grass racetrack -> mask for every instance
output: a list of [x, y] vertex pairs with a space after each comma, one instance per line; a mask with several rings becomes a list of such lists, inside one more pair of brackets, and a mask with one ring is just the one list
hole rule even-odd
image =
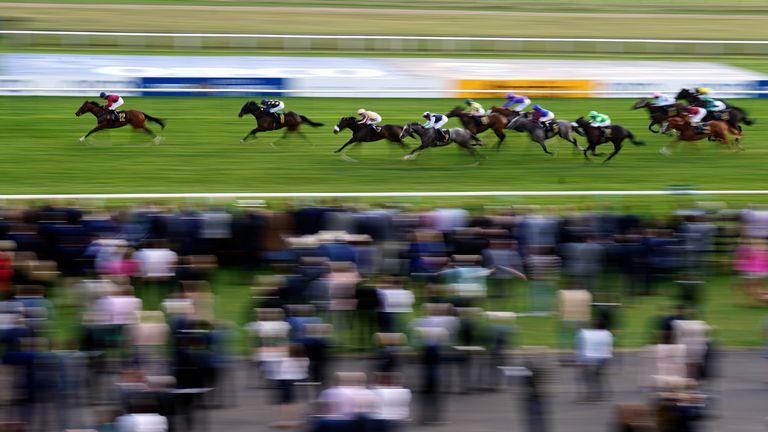
[[[671, 185], [691, 185], [700, 189], [761, 189], [768, 155], [765, 102], [759, 99], [741, 100], [736, 104], [748, 110], [758, 124], [745, 128], [744, 153], [730, 153], [721, 145], [700, 140], [695, 146], [681, 146], [671, 158], [658, 153], [659, 148], [673, 139], [648, 132], [646, 111], [630, 111], [631, 99], [566, 99], [536, 100], [562, 118], [572, 120], [594, 109], [612, 116], [613, 122], [628, 128], [648, 145], [640, 147], [627, 143], [622, 152], [606, 165], [597, 157], [590, 164], [566, 142], [555, 138], [548, 143], [560, 153], [551, 158], [526, 136], [509, 130], [506, 144], [498, 153], [490, 147], [497, 141], [491, 131], [481, 134], [487, 144], [480, 152], [487, 158], [478, 167], [467, 166], [473, 159], [455, 146], [426, 150], [415, 160], [403, 161], [404, 150], [382, 141], [362, 144], [348, 152], [358, 163], [345, 162], [332, 153], [351, 136], [348, 130], [333, 136], [332, 128], [339, 118], [363, 107], [379, 112], [387, 123], [403, 124], [419, 120], [424, 111], [445, 112], [462, 101], [458, 99], [388, 99], [366, 100], [322, 98], [285, 98], [287, 107], [326, 125], [320, 128], [302, 127], [314, 146], [296, 137], [277, 143], [277, 149], [268, 146], [283, 134], [279, 131], [259, 134], [259, 138], [241, 145], [239, 141], [255, 124], [253, 117], [236, 117], [244, 98], [126, 97], [126, 108], [136, 108], [168, 121], [162, 145], [152, 146], [146, 136], [126, 128], [97, 133], [84, 144], [77, 139], [96, 124], [91, 115], [75, 118], [74, 113], [85, 98], [51, 97], [0, 97], [0, 127], [3, 139], [3, 194], [51, 193], [253, 192], [464, 191], [501, 190], [628, 190], [662, 189]], [[487, 108], [501, 100], [483, 100]], [[608, 152], [611, 148], [604, 144], [598, 150]], [[458, 126], [455, 118], [447, 125]], [[161, 128], [149, 125], [159, 133]]]

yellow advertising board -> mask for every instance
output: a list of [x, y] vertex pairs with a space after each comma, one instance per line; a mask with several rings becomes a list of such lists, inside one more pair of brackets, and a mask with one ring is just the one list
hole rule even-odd
[[[459, 93], [460, 97], [479, 98], [501, 98], [510, 90], [529, 97], [578, 98], [594, 97], [587, 91], [594, 90], [599, 90], [599, 83], [592, 80], [555, 80], [537, 79], [515, 80], [481, 79], [466, 79], [458, 81], [457, 90], [467, 90]], [[573, 91], [573, 93], [546, 93], [541, 91]], [[475, 92], [471, 90], [499, 90], [499, 92]]]

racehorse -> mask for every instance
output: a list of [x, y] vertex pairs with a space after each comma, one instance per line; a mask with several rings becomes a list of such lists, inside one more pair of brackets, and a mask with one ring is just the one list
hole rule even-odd
[[563, 120], [557, 120], [554, 127], [546, 130], [537, 122], [527, 118], [527, 116], [521, 115], [512, 119], [507, 126], [507, 129], [512, 129], [521, 132], [527, 132], [532, 140], [541, 146], [545, 153], [552, 155], [553, 153], [548, 150], [545, 141], [556, 136], [566, 140], [571, 143], [580, 150], [584, 150], [578, 143], [572, 134], [573, 128], [570, 122]]
[[445, 115], [449, 118], [458, 117], [465, 129], [474, 135], [476, 135], [485, 131], [491, 129], [499, 139], [496, 145], [496, 149], [499, 150], [501, 145], [506, 137], [504, 130], [508, 122], [507, 118], [503, 115], [494, 113], [481, 117], [479, 117], [463, 112], [463, 108], [457, 106]]
[[80, 142], [84, 142], [87, 137], [96, 132], [107, 129], [119, 128], [130, 124], [134, 129], [141, 129], [151, 136], [155, 144], [159, 144], [162, 139], [146, 127], [146, 120], [160, 125], [162, 130], [166, 126], [164, 121], [137, 110], [128, 110], [116, 112], [117, 118], [113, 116], [114, 112], [93, 101], [85, 101], [75, 114], [78, 117], [87, 112], [89, 112], [95, 116], [97, 120], [97, 126], [92, 129], [85, 135], [80, 138]]
[[602, 162], [607, 162], [615, 156], [620, 151], [623, 146], [623, 140], [628, 139], [635, 145], [644, 145], [644, 142], [635, 139], [634, 135], [624, 127], [616, 125], [598, 128], [590, 125], [589, 121], [580, 116], [575, 122], [578, 127], [575, 132], [587, 137], [588, 145], [583, 151], [584, 157], [588, 160], [587, 152], [590, 150], [593, 156], [599, 156], [602, 154], [598, 154], [594, 151], [598, 145], [609, 142], [613, 144], [615, 150]]
[[507, 108], [493, 106], [490, 110], [491, 113], [499, 114], [505, 117], [509, 121], [521, 115], [521, 113], [517, 111], [511, 110]]
[[[637, 101], [632, 107], [633, 110], [644, 108], [647, 108], [650, 115], [651, 122], [648, 127], [649, 130], [654, 133], [665, 132], [666, 128], [664, 127], [669, 118], [681, 115], [686, 107], [684, 104], [678, 103], [668, 106], [654, 106], [650, 100], [644, 98]], [[652, 126], [659, 125], [663, 126], [659, 130], [655, 130]]]
[[[745, 110], [723, 101], [726, 106], [725, 110], [719, 112], [712, 112], [708, 110], [707, 114], [702, 121], [704, 122], [714, 120], [726, 121], [730, 128], [735, 128], [741, 131], [740, 123], [743, 123], [749, 126], [753, 124], [754, 120], [749, 118]], [[676, 100], [684, 100], [693, 106], [705, 108], [705, 103], [694, 93], [687, 89], [682, 89], [676, 96]]]
[[255, 117], [258, 127], [253, 129], [239, 142], [243, 143], [250, 137], [260, 132], [276, 130], [286, 128], [286, 131], [281, 138], [285, 138], [287, 132], [296, 132], [306, 140], [306, 136], [299, 131], [299, 128], [302, 123], [306, 123], [314, 127], [320, 127], [325, 124], [312, 121], [304, 116], [291, 111], [286, 112], [277, 118], [266, 110], [253, 101], [249, 101], [244, 104], [237, 116], [241, 118], [247, 114], [251, 114]]
[[402, 130], [401, 126], [388, 124], [383, 125], [377, 130], [368, 125], [359, 123], [355, 117], [342, 117], [333, 130], [335, 135], [346, 128], [352, 130], [352, 137], [337, 150], [334, 153], [338, 153], [348, 146], [354, 143], [371, 142], [378, 141], [384, 139], [399, 145], [403, 148], [407, 148], [407, 146], [400, 137]]
[[[681, 141], [696, 141], [707, 138], [713, 141], [719, 141], [728, 146], [731, 151], [744, 150], [738, 143], [741, 138], [741, 134], [739, 130], [732, 127], [723, 121], [714, 120], [707, 123], [702, 131], [698, 130], [685, 119], [676, 117], [669, 120], [668, 128], [678, 131], [678, 137], [668, 146], [673, 148]], [[672, 154], [667, 145], [660, 149], [660, 153], [667, 155]], [[735, 138], [733, 141], [729, 139], [729, 131]]]
[[478, 156], [477, 151], [472, 147], [475, 145], [482, 145], [482, 140], [468, 130], [460, 128], [451, 128], [447, 130], [448, 139], [446, 141], [438, 140], [435, 128], [426, 128], [417, 122], [413, 122], [404, 126], [400, 136], [401, 139], [410, 136], [418, 135], [421, 139], [421, 145], [402, 158], [405, 160], [412, 159], [416, 157], [419, 152], [430, 147], [440, 147], [445, 146], [453, 142], [466, 150], [478, 161]]

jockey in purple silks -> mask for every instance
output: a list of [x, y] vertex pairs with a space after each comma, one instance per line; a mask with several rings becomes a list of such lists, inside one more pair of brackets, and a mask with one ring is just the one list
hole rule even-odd
[[510, 93], [505, 96], [507, 100], [502, 107], [510, 109], [513, 104], [517, 105], [513, 108], [511, 108], [513, 111], [522, 112], [524, 108], [526, 108], [531, 102], [529, 98], [524, 96], [518, 95], [512, 94], [514, 93]]

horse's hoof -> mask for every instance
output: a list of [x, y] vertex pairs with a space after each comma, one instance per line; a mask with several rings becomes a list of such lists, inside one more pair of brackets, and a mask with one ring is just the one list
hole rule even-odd
[[358, 162], [358, 161], [350, 157], [346, 154], [342, 154], [341, 159], [350, 162], [354, 162], [354, 163]]
[[163, 140], [163, 138], [159, 136], [158, 136], [153, 139], [153, 143], [156, 145], [159, 145]]
[[666, 147], [662, 147], [659, 151], [659, 153], [660, 153], [667, 156], [671, 155], [671, 153]]
[[81, 137], [79, 138], [79, 142], [84, 142], [86, 138], [84, 135], [83, 137]]
[[246, 141], [242, 139], [238, 142], [240, 142], [240, 144], [244, 144], [245, 142]]

